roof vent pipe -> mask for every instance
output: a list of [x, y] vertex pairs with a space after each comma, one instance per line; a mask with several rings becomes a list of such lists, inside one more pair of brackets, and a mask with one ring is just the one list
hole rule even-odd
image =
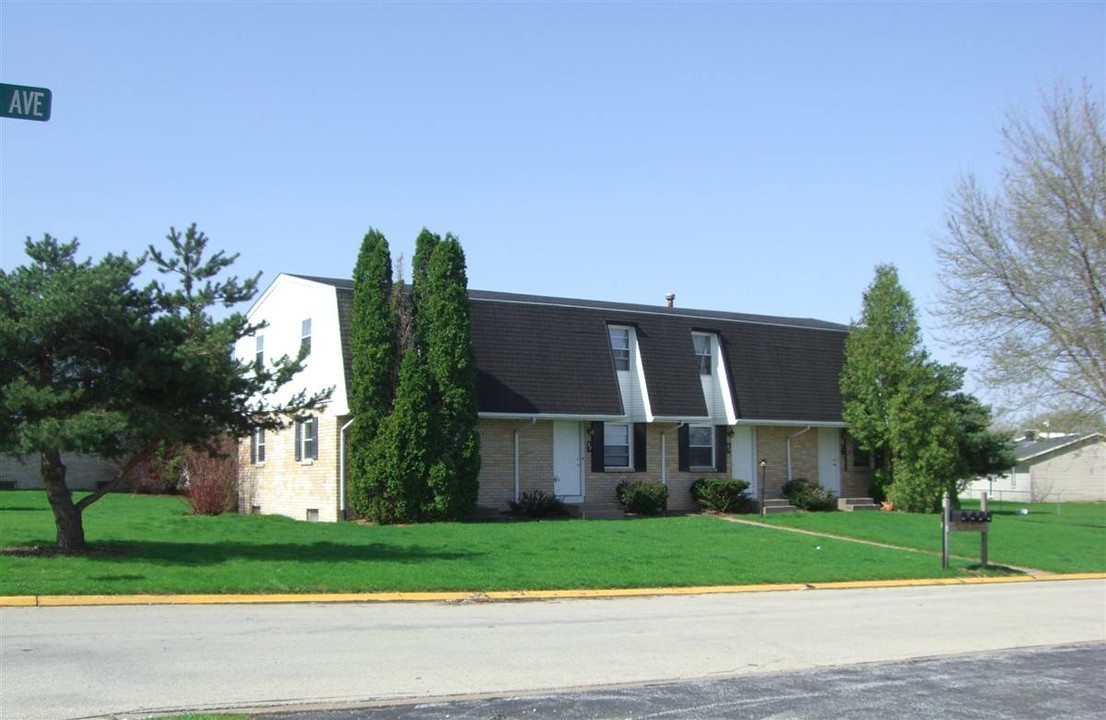
[[674, 308], [675, 293], [667, 293], [665, 296], [666, 303], [668, 308]]

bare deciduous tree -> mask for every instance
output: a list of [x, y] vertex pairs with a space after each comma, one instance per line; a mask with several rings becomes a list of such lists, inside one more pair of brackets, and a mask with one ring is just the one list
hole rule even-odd
[[937, 313], [943, 318], [950, 341], [982, 358], [983, 382], [1024, 409], [1075, 408], [1100, 414], [1106, 407], [1106, 145], [1104, 141], [1102, 105], [1089, 83], [1079, 93], [1061, 83], [1049, 94], [1043, 95], [1039, 117], [1009, 111], [1002, 136], [1006, 160], [999, 189], [991, 193], [971, 174], [962, 178], [950, 195], [945, 232], [938, 242], [939, 275], [943, 290]]

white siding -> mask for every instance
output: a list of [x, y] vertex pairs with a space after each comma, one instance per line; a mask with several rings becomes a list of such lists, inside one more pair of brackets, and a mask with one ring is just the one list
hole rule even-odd
[[1106, 442], [1094, 442], [1045, 459], [1031, 467], [1033, 498], [1035, 502], [1091, 501], [1106, 501]]
[[[274, 402], [281, 402], [305, 387], [310, 393], [333, 386], [334, 390], [328, 409], [334, 414], [343, 415], [348, 413], [348, 409], [341, 350], [341, 342], [336, 291], [333, 286], [281, 274], [266, 291], [250, 311], [249, 317], [252, 322], [266, 321], [269, 325], [258, 333], [264, 336], [265, 362], [270, 363], [284, 355], [295, 357], [299, 351], [301, 339], [302, 321], [308, 318], [312, 320], [312, 350], [306, 361], [304, 370], [274, 397]], [[256, 351], [256, 339], [252, 336], [240, 340], [236, 347], [236, 355], [243, 360], [253, 361]]]

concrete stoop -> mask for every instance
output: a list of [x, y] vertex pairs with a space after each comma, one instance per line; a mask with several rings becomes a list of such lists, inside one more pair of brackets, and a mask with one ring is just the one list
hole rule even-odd
[[869, 497], [864, 497], [860, 498], [838, 498], [837, 502], [838, 510], [847, 512], [880, 510], [881, 506]]
[[792, 512], [797, 512], [798, 508], [790, 504], [788, 500], [784, 499], [765, 499], [763, 502], [763, 509], [765, 514]]

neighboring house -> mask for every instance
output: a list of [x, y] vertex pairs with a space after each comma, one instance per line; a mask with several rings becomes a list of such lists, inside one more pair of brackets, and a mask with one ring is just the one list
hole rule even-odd
[[1027, 502], [1106, 501], [1106, 437], [1100, 432], [1054, 436], [1041, 436], [1028, 431], [1023, 438], [1015, 442], [1014, 449], [1017, 465], [1008, 472], [998, 477], [977, 479], [968, 486], [964, 496], [978, 497], [984, 491], [992, 499]]
[[[867, 496], [870, 471], [846, 434], [838, 383], [848, 326], [826, 322], [665, 307], [543, 297], [470, 290], [471, 335], [478, 369], [477, 387], [482, 459], [478, 511], [499, 514], [524, 492], [539, 490], [554, 493], [583, 517], [620, 516], [614, 489], [621, 480], [659, 481], [670, 485], [669, 510], [693, 511], [689, 487], [696, 478], [710, 476], [746, 479], [756, 498], [764, 459], [765, 498], [780, 498], [783, 482], [800, 476], [815, 479], [839, 497]], [[241, 508], [256, 513], [275, 513], [301, 519], [331, 521], [349, 516], [343, 457], [351, 419], [348, 402], [352, 281], [280, 274], [250, 310], [250, 321], [267, 321], [268, 327], [236, 346], [239, 358], [271, 360], [296, 353], [305, 341], [311, 347], [305, 369], [291, 385], [312, 390], [334, 386], [328, 407], [280, 432], [259, 433], [241, 443]]]
[[[102, 485], [114, 480], [118, 471], [118, 465], [111, 461], [106, 461], [87, 453], [64, 452], [61, 459], [66, 468], [66, 484], [72, 490], [93, 490]], [[16, 457], [0, 454], [0, 489], [44, 489], [40, 472], [40, 461], [38, 455]]]

